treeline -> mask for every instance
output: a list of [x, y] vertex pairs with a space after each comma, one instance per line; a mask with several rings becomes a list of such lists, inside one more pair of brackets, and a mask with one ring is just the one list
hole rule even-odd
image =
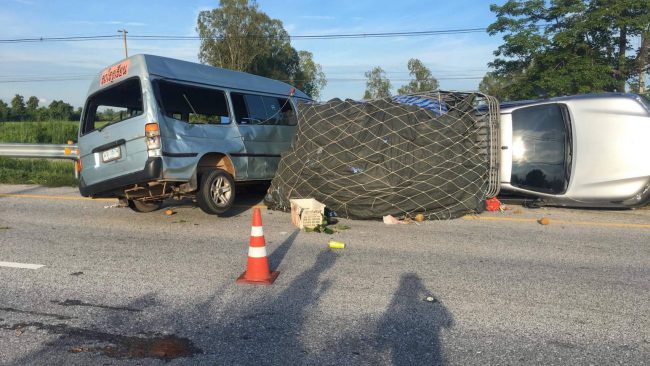
[[0, 122], [5, 121], [44, 121], [48, 120], [77, 121], [80, 119], [82, 108], [74, 109], [73, 106], [61, 100], [54, 100], [46, 107], [43, 106], [39, 107], [39, 99], [35, 96], [30, 96], [26, 102], [23, 96], [16, 94], [9, 104], [0, 99]]

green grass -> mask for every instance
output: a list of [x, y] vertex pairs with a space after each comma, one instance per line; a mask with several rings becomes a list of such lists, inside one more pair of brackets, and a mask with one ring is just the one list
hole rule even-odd
[[0, 183], [11, 184], [37, 184], [51, 187], [68, 186], [77, 186], [77, 181], [74, 176], [74, 162], [66, 160], [25, 159], [4, 158], [0, 157]]
[[[53, 187], [60, 186], [76, 186], [77, 182], [74, 176], [73, 162], [66, 160], [22, 159], [6, 158], [0, 157], [0, 183], [11, 184], [36, 184]], [[65, 144], [69, 140], [77, 141], [78, 122], [62, 121], [24, 122], [0, 122], [0, 142], [21, 143]]]
[[55, 121], [33, 122], [24, 121], [22, 122], [0, 122], [0, 142], [15, 143], [31, 143], [62, 144], [67, 143], [68, 140], [77, 141], [78, 122], [70, 121]]

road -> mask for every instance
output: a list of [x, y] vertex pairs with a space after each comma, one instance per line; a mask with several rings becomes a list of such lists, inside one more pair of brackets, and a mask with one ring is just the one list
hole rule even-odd
[[[64, 365], [233, 364], [306, 365], [380, 364], [413, 365], [569, 364], [574, 365], [605, 364], [643, 365], [650, 360], [650, 210], [612, 211], [518, 208], [454, 220], [408, 225], [387, 226], [380, 222], [340, 220], [351, 228], [331, 235], [295, 231], [287, 213], [262, 210], [270, 264], [281, 273], [273, 286], [235, 285], [235, 280], [245, 269], [252, 205], [259, 197], [240, 200], [234, 216], [223, 218], [208, 216], [189, 203], [173, 206], [176, 213], [168, 217], [161, 211], [142, 215], [112, 205], [116, 202], [83, 200], [74, 189], [2, 184], [0, 188], [0, 263], [0, 302], [0, 365], [60, 364]], [[344, 250], [331, 250], [326, 246], [330, 237], [348, 244]], [[549, 217], [550, 225], [540, 225], [536, 219]], [[44, 266], [39, 268], [15, 268], [25, 264]]]

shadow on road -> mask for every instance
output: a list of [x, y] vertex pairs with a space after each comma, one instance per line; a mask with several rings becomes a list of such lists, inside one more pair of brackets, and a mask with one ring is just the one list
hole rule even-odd
[[389, 306], [377, 327], [377, 342], [379, 351], [389, 351], [393, 365], [441, 365], [445, 363], [440, 338], [442, 328], [451, 328], [454, 324], [453, 316], [441, 302], [426, 290], [419, 276], [413, 273], [408, 273], [401, 276], [398, 289], [393, 296]]

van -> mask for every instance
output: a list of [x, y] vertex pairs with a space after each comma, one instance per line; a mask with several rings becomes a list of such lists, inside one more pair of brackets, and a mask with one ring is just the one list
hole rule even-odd
[[137, 212], [149, 212], [158, 209], [166, 198], [193, 197], [204, 212], [217, 215], [226, 213], [232, 205], [236, 194], [236, 182], [263, 182], [271, 180], [278, 166], [281, 154], [289, 148], [297, 126], [297, 102], [310, 100], [309, 96], [285, 83], [250, 74], [152, 55], [135, 55], [103, 70], [90, 86], [80, 122], [78, 143], [80, 159], [77, 167], [80, 173], [79, 188], [81, 195], [94, 198], [105, 197], [117, 198]]

